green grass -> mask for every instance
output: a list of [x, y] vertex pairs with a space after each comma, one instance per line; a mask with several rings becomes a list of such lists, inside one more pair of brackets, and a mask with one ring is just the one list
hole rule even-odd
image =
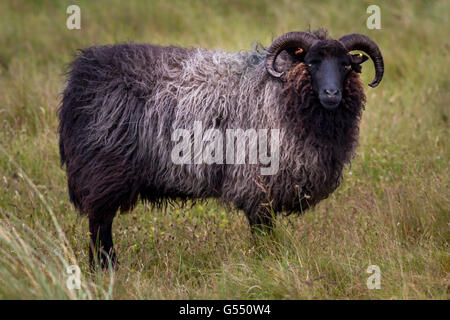
[[[70, 31], [65, 27], [66, 7], [74, 1], [10, 1], [0, 2], [0, 298], [59, 299], [95, 298], [206, 299], [350, 299], [448, 299], [450, 278], [449, 235], [449, 158], [450, 44], [448, 38], [450, 5], [448, 1], [380, 1], [382, 30], [366, 30], [366, 9], [373, 1], [213, 1], [80, 1], [83, 29]], [[376, 89], [367, 88], [367, 106], [362, 120], [358, 153], [340, 188], [327, 199], [301, 217], [278, 217], [274, 236], [253, 241], [243, 213], [223, 208], [213, 201], [184, 208], [170, 207], [163, 211], [140, 205], [130, 214], [117, 217], [114, 224], [114, 236], [120, 264], [116, 273], [89, 273], [87, 251], [88, 231], [86, 219], [79, 217], [68, 199], [64, 170], [59, 167], [56, 112], [64, 85], [64, 69], [79, 47], [128, 41], [237, 50], [247, 49], [257, 40], [268, 46], [274, 37], [288, 31], [308, 29], [327, 27], [334, 38], [353, 31], [367, 34], [379, 44], [385, 57], [386, 71], [382, 84]], [[78, 264], [82, 271], [82, 288], [72, 292], [66, 288], [66, 265]], [[367, 290], [367, 266], [377, 264], [382, 272], [380, 290]], [[373, 67], [366, 62], [362, 79], [367, 84], [373, 77]]]

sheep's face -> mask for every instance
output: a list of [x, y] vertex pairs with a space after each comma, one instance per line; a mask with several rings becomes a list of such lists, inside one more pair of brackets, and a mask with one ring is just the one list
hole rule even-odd
[[338, 107], [341, 101], [344, 82], [349, 71], [357, 64], [364, 62], [368, 58], [362, 55], [350, 55], [346, 49], [338, 41], [332, 40], [318, 41], [309, 51], [304, 57], [304, 61], [311, 76], [312, 80], [312, 87], [314, 92], [318, 97], [322, 106], [328, 110], [332, 110]]
[[[344, 84], [351, 70], [361, 73], [361, 64], [369, 58], [363, 54], [351, 54], [350, 52], [356, 50], [363, 51], [372, 59], [375, 69], [375, 76], [369, 87], [375, 87], [381, 82], [384, 72], [384, 64], [381, 52], [377, 44], [365, 35], [356, 33], [344, 35], [337, 40], [329, 38], [325, 30], [320, 29], [312, 33], [295, 31], [286, 33], [275, 39], [267, 51], [265, 62], [266, 71], [274, 78], [286, 80], [294, 75], [300, 63], [304, 63], [310, 76], [314, 94], [318, 97], [322, 106], [328, 110], [333, 110], [341, 104]], [[277, 57], [284, 50], [293, 58], [293, 68], [282, 71], [277, 71], [275, 66]], [[300, 77], [297, 82], [301, 81]]]

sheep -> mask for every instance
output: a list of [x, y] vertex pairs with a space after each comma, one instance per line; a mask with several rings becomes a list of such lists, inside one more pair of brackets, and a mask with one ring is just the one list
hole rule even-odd
[[[376, 87], [382, 79], [384, 67], [382, 55], [376, 43], [363, 34], [348, 34], [335, 41], [322, 29], [314, 32], [289, 32], [275, 39], [269, 48], [257, 44], [249, 51], [234, 52], [214, 51], [198, 48], [165, 47], [146, 44], [127, 43], [107, 46], [96, 46], [83, 50], [70, 65], [67, 83], [59, 110], [59, 142], [61, 166], [66, 165], [70, 200], [80, 213], [88, 216], [91, 236], [89, 255], [91, 263], [97, 259], [105, 267], [109, 257], [113, 263], [117, 260], [113, 249], [112, 224], [117, 211], [124, 212], [131, 211], [139, 199], [160, 206], [172, 201], [203, 200], [211, 197], [245, 212], [252, 229], [271, 230], [273, 214], [303, 212], [329, 196], [340, 185], [344, 166], [350, 163], [358, 143], [359, 123], [365, 104], [365, 96], [359, 76], [361, 64], [369, 58], [364, 54], [349, 54], [354, 50], [360, 50], [369, 55], [375, 66], [375, 79], [369, 86]], [[227, 129], [275, 129], [280, 131], [279, 168], [273, 175], [261, 175], [260, 164], [193, 163], [179, 164], [172, 162], [171, 152], [176, 144], [172, 133], [178, 129], [191, 130], [199, 120], [205, 128], [212, 128], [224, 134]]]

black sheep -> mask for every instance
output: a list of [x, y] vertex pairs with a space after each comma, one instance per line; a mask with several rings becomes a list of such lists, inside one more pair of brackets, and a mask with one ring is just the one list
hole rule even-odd
[[[72, 63], [59, 114], [60, 154], [62, 164], [66, 164], [70, 199], [81, 213], [88, 215], [92, 244], [91, 256], [101, 248], [114, 259], [111, 228], [116, 211], [130, 211], [139, 199], [162, 205], [169, 199], [181, 200], [214, 197], [245, 211], [251, 226], [270, 227], [273, 213], [303, 211], [325, 198], [339, 186], [344, 166], [350, 162], [358, 143], [359, 121], [366, 101], [358, 73], [367, 57], [361, 54], [349, 54], [353, 50], [361, 50], [368, 54], [375, 64], [376, 76], [371, 86], [376, 86], [383, 77], [383, 59], [377, 45], [365, 35], [352, 34], [333, 41], [321, 30], [314, 33], [292, 32], [278, 37], [268, 49], [258, 47], [250, 52], [230, 53], [200, 49], [187, 49], [133, 43], [109, 46], [97, 46], [84, 50]], [[276, 171], [269, 175], [261, 175], [261, 164], [250, 163], [236, 164], [174, 163], [171, 153], [176, 143], [172, 136], [175, 129], [191, 130], [196, 122], [225, 135], [228, 129], [256, 130], [279, 129], [280, 137]], [[101, 253], [101, 263], [105, 263], [106, 255]]]

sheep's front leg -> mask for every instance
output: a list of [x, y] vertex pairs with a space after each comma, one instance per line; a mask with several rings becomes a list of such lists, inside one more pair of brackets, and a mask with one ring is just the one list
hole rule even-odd
[[91, 218], [89, 219], [90, 241], [90, 247], [89, 252], [90, 264], [92, 268], [95, 268], [96, 263], [98, 262], [102, 269], [108, 268], [109, 264], [108, 258], [110, 258], [112, 267], [116, 264], [116, 257], [113, 246], [112, 231], [112, 225], [114, 217], [113, 215], [111, 218], [101, 219]]
[[255, 234], [255, 232], [265, 234], [271, 234], [273, 230], [273, 217], [271, 213], [265, 208], [261, 208], [250, 212], [246, 212], [246, 215], [249, 221], [252, 233]]

